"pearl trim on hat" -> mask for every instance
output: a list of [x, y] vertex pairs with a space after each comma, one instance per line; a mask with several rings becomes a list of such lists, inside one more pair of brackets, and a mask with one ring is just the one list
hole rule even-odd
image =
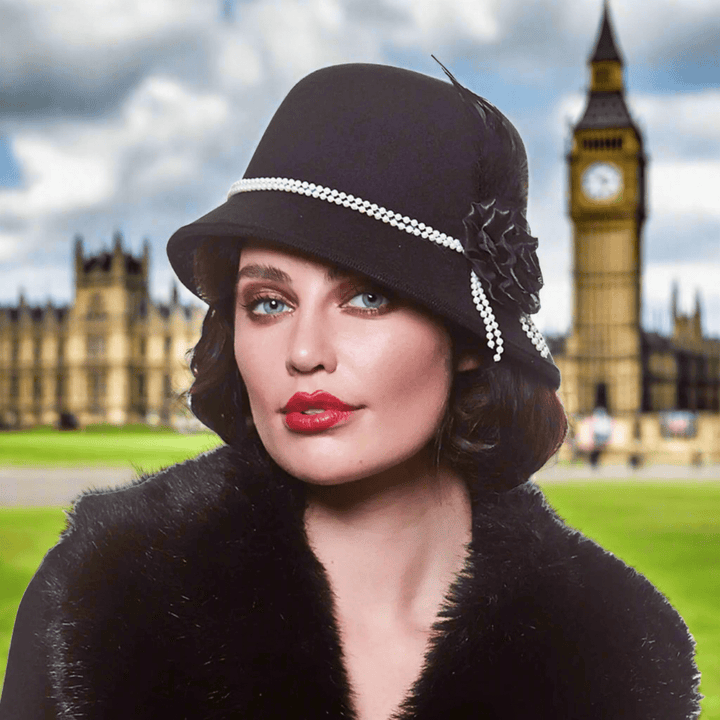
[[520, 323], [523, 330], [533, 345], [543, 358], [548, 358], [550, 354], [549, 349], [544, 338], [531, 319], [528, 315], [522, 314], [520, 317]]
[[463, 254], [465, 249], [460, 241], [418, 221], [352, 195], [312, 183], [285, 178], [245, 178], [234, 183], [228, 193], [228, 198], [237, 193], [261, 190], [276, 190], [301, 194], [334, 203], [373, 217], [410, 234], [424, 238]]
[[[242, 178], [232, 185], [227, 195], [228, 199], [238, 193], [257, 191], [281, 191], [304, 195], [336, 204], [372, 217], [409, 234], [429, 240], [440, 246], [448, 248], [464, 255], [464, 248], [461, 241], [414, 219], [352, 195], [314, 183], [281, 177], [265, 177], [261, 178]], [[504, 349], [504, 342], [498, 323], [479, 279], [475, 272], [471, 270], [470, 284], [473, 301], [483, 321], [486, 332], [486, 344], [493, 353], [493, 361], [500, 362]], [[539, 353], [545, 358], [550, 354], [543, 338], [528, 316], [522, 315], [520, 320], [523, 330]]]
[[502, 335], [489, 302], [482, 287], [479, 279], [474, 270], [471, 273], [471, 290], [474, 303], [482, 318], [486, 329], [486, 342], [491, 351], [494, 351], [493, 361], [499, 362], [504, 351]]

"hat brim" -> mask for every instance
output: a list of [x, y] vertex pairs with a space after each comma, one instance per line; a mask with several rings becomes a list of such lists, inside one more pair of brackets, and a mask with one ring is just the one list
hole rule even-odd
[[[485, 339], [485, 326], [472, 299], [470, 283], [470, 265], [462, 254], [423, 238], [408, 233], [360, 212], [323, 200], [283, 191], [262, 191], [237, 193], [220, 206], [196, 221], [177, 230], [169, 240], [167, 252], [172, 266], [182, 283], [195, 294], [200, 295], [194, 274], [196, 250], [206, 241], [246, 240], [251, 238], [264, 240], [307, 253], [345, 269], [362, 274], [417, 303], [431, 312], [471, 332], [480, 339]], [[518, 361], [530, 366], [557, 389], [561, 375], [550, 359], [542, 359], [521, 326], [518, 317], [493, 301], [493, 311], [502, 330], [506, 351], [511, 348]], [[406, 260], [413, 257], [412, 274], [408, 269]]]

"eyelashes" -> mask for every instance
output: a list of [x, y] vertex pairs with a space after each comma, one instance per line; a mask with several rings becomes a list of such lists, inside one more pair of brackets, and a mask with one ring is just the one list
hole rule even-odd
[[[243, 294], [239, 305], [251, 320], [264, 323], [271, 322], [291, 313], [295, 308], [296, 303], [276, 291], [260, 290]], [[345, 313], [352, 315], [370, 317], [381, 315], [393, 309], [394, 305], [393, 299], [386, 293], [381, 293], [375, 288], [357, 286], [348, 291], [340, 306]]]

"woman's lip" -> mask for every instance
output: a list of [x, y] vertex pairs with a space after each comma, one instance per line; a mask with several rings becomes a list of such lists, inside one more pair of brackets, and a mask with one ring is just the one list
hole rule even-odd
[[319, 390], [311, 394], [300, 392], [294, 394], [281, 411], [287, 414], [296, 412], [301, 413], [307, 410], [314, 409], [326, 411], [337, 411], [348, 412], [357, 409], [345, 403], [329, 393], [321, 390]]
[[328, 409], [320, 413], [307, 415], [297, 411], [288, 412], [285, 416], [285, 423], [288, 429], [294, 432], [301, 433], [315, 433], [322, 432], [347, 421], [353, 414], [353, 410], [344, 410]]

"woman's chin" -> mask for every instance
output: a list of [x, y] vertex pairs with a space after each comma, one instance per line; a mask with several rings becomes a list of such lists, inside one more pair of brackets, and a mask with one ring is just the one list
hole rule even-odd
[[411, 458], [415, 458], [427, 443], [426, 435], [432, 434], [433, 428], [420, 432], [404, 433], [399, 438], [397, 432], [384, 428], [358, 426], [354, 424], [315, 434], [303, 434], [290, 431], [286, 426], [276, 421], [270, 424], [256, 426], [266, 449], [275, 462], [292, 476], [310, 485], [329, 486], [346, 484], [373, 477], [402, 466]]
[[287, 445], [278, 448], [279, 452], [269, 448], [270, 454], [278, 465], [291, 475], [309, 485], [328, 487], [352, 483], [379, 476], [390, 471], [398, 470], [409, 463], [425, 466], [428, 462], [425, 453], [421, 453], [422, 446], [405, 448], [387, 448], [383, 454], [377, 447], [371, 452], [362, 449], [360, 444], [349, 447], [341, 442], [337, 447], [333, 444], [323, 447], [288, 448]]
[[301, 458], [275, 457], [275, 461], [287, 472], [299, 480], [310, 485], [325, 486], [332, 486], [355, 482], [376, 473], [376, 468], [370, 467], [363, 463], [351, 463], [348, 458], [315, 458], [306, 456]]

